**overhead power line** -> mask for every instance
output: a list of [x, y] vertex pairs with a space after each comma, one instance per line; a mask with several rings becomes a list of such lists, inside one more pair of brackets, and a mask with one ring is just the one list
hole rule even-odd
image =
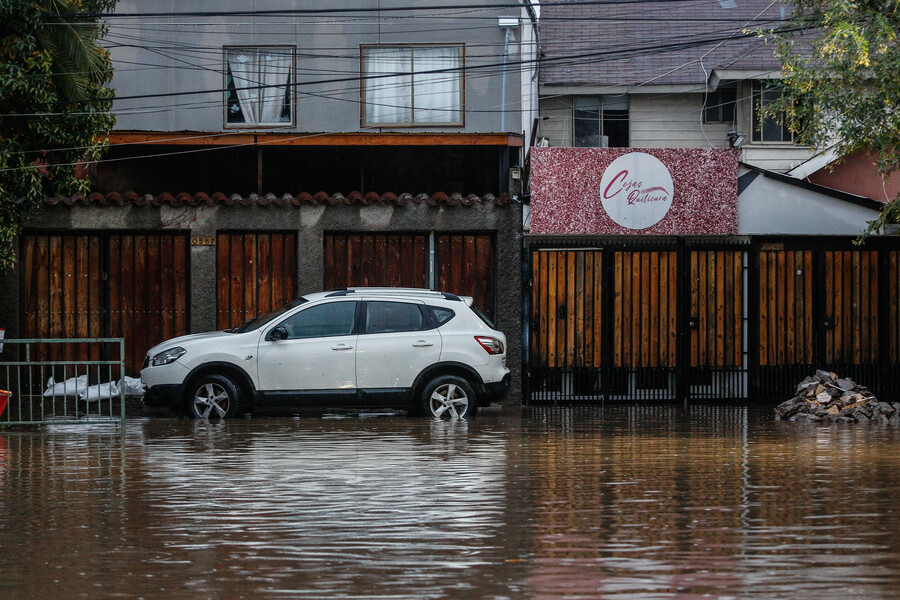
[[[544, 65], [548, 63], [567, 64], [573, 61], [591, 61], [626, 53], [621, 50], [601, 50], [592, 52], [573, 54], [556, 57], [548, 57], [482, 64], [414, 72], [413, 71], [370, 75], [357, 74], [338, 77], [291, 82], [288, 86], [294, 89], [311, 86], [380, 80], [404, 76], [467, 72], [478, 72], [502, 69], [514, 69], [532, 65]], [[755, 38], [758, 34], [751, 32], [736, 35], [732, 32], [728, 35], [719, 35], [702, 38], [688, 38], [683, 41], [644, 46], [638, 49], [627, 51], [629, 56], [639, 56], [664, 51], [674, 51], [694, 48], [725, 41]], [[116, 101], [182, 97], [226, 93], [228, 88], [213, 88], [209, 89], [163, 92], [147, 94], [137, 94], [115, 97]], [[813, 26], [797, 26], [787, 31], [798, 32], [813, 29]], [[241, 86], [243, 90], [257, 90], [272, 87], [263, 85], [256, 86]], [[60, 102], [36, 103], [35, 106], [44, 106], [60, 104]], [[79, 101], [83, 103], [98, 101], [98, 98]], [[65, 104], [74, 104], [70, 100]]]
[[[62, 18], [89, 18], [118, 19], [158, 17], [211, 17], [222, 16], [233, 17], [237, 16], [272, 17], [295, 15], [324, 15], [370, 13], [389, 13], [410, 12], [417, 13], [438, 10], [448, 10], [461, 11], [499, 9], [519, 9], [532, 5], [524, 0], [519, 2], [443, 5], [425, 5], [389, 7], [317, 8], [280, 9], [262, 10], [258, 9], [230, 11], [181, 11], [173, 12], [95, 13], [60, 13]], [[540, 2], [541, 9], [557, 6], [593, 6], [639, 4], [697, 2], [697, 0], [578, 0], [561, 2]]]

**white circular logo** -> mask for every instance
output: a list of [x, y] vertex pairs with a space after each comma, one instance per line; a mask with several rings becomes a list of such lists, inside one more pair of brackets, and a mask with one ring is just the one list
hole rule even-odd
[[611, 219], [621, 226], [631, 229], [642, 229], [652, 226], [665, 217], [671, 206], [673, 198], [673, 184], [670, 172], [660, 160], [646, 153], [632, 152], [615, 159], [606, 169], [601, 179], [600, 192], [602, 206]]

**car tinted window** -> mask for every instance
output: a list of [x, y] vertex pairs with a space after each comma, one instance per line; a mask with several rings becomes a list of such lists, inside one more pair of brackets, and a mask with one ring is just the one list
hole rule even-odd
[[320, 337], [350, 335], [353, 331], [355, 318], [356, 302], [348, 301], [342, 301], [312, 306], [293, 315], [280, 324], [288, 331], [288, 339], [298, 339]]
[[473, 304], [471, 308], [476, 315], [489, 327], [492, 329], [497, 330], [496, 326], [490, 318], [484, 313], [475, 305]]
[[431, 312], [437, 327], [439, 327], [450, 321], [455, 316], [455, 312], [453, 310], [440, 307], [430, 306], [428, 307]]
[[302, 297], [289, 302], [272, 312], [262, 315], [256, 317], [247, 321], [242, 325], [231, 330], [225, 330], [235, 333], [243, 333], [249, 331], [256, 330], [262, 327], [266, 324], [276, 319], [290, 310], [308, 301]]
[[423, 329], [423, 316], [418, 304], [395, 302], [371, 302], [367, 303], [366, 333], [385, 333], [409, 331], [418, 331]]

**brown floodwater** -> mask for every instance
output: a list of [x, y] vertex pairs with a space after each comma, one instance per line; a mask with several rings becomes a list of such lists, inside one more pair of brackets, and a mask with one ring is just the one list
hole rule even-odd
[[631, 407], [627, 408], [518, 410], [484, 414], [467, 422], [433, 422], [397, 416], [258, 417], [213, 424], [173, 418], [132, 418], [123, 429], [107, 425], [50, 426], [38, 431], [0, 431], [0, 598], [467, 598], [895, 598], [900, 593], [900, 428], [776, 423], [767, 409]]

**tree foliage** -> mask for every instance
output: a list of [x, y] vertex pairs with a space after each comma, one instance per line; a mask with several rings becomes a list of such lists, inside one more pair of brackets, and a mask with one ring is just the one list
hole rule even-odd
[[106, 146], [106, 134], [115, 122], [110, 112], [113, 94], [106, 86], [112, 76], [112, 64], [108, 52], [100, 44], [106, 28], [92, 13], [110, 11], [115, 5], [115, 0], [1, 0], [0, 5], [0, 268], [10, 268], [15, 262], [15, 242], [24, 213], [37, 209], [45, 195], [69, 194], [89, 190], [89, 181], [82, 176], [83, 166], [99, 158]]
[[[900, 0], [794, 0], [795, 12], [792, 21], [773, 33], [777, 52], [783, 63], [781, 85], [784, 95], [780, 104], [771, 108], [785, 111], [789, 123], [801, 142], [822, 148], [834, 145], [839, 156], [846, 156], [857, 151], [871, 151], [878, 159], [877, 166], [884, 177], [900, 169], [900, 77]], [[869, 231], [880, 231], [886, 223], [895, 222], [900, 202], [898, 196], [879, 218], [870, 223]]]

